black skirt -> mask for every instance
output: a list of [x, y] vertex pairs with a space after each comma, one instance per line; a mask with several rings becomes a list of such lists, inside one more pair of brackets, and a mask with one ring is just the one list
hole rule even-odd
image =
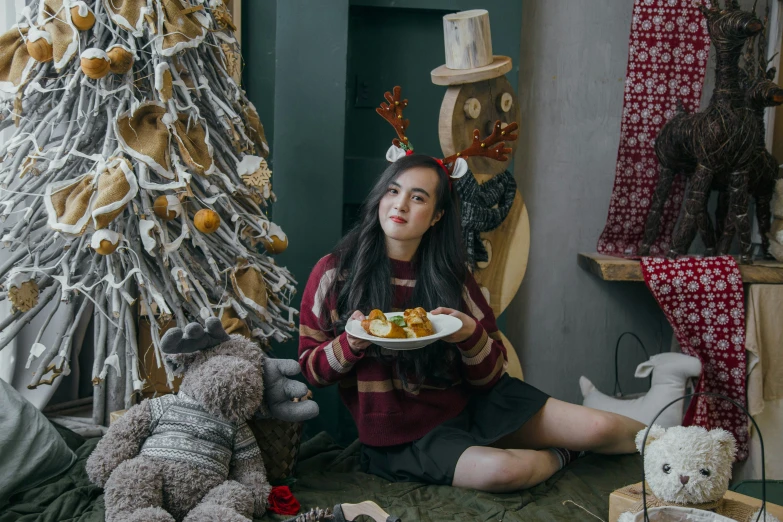
[[485, 393], [477, 393], [470, 398], [464, 410], [457, 416], [439, 425], [422, 438], [409, 443], [386, 447], [376, 447], [363, 445], [360, 458], [362, 471], [379, 476], [392, 482], [419, 482], [451, 486], [458, 460], [464, 451], [471, 446], [487, 446], [516, 431], [541, 409], [549, 398], [547, 394], [518, 379], [504, 375], [492, 389]]

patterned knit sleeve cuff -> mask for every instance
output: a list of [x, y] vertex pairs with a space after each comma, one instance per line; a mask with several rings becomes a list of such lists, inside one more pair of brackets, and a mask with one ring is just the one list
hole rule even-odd
[[233, 461], [248, 460], [256, 458], [261, 456], [260, 450], [252, 431], [246, 423], [242, 423], [237, 430], [235, 437], [234, 448], [232, 459]]
[[347, 333], [343, 332], [338, 338], [341, 351], [342, 351], [343, 358], [349, 367], [354, 365], [357, 362], [363, 358], [366, 352], [362, 351], [358, 354], [354, 353], [351, 349], [347, 337]]
[[474, 357], [480, 353], [487, 343], [489, 338], [487, 333], [481, 324], [477, 322], [476, 327], [472, 335], [464, 341], [457, 344], [458, 349], [462, 352], [462, 356], [469, 359]]

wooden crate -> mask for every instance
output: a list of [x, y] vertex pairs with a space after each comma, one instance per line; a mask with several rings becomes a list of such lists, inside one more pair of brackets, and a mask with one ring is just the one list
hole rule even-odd
[[[620, 490], [617, 490], [611, 493], [609, 500], [609, 522], [617, 522], [620, 514], [632, 508], [639, 500], [638, 496], [632, 496]], [[728, 490], [724, 496], [724, 498], [740, 502], [757, 508], [761, 506], [761, 500]], [[779, 519], [783, 520], [783, 507], [767, 502], [766, 507], [768, 514], [776, 516]], [[641, 489], [641, 483], [635, 484], [640, 491]]]

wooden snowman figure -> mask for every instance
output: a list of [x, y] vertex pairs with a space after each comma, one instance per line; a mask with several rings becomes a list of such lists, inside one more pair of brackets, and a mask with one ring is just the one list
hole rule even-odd
[[[483, 137], [491, 135], [498, 120], [502, 128], [520, 119], [520, 109], [517, 96], [504, 74], [513, 69], [510, 57], [493, 55], [489, 16], [487, 10], [471, 10], [447, 15], [443, 17], [446, 63], [430, 72], [433, 84], [448, 86], [441, 106], [439, 120], [439, 139], [444, 156], [450, 156], [468, 148], [474, 140], [474, 132], [477, 128]], [[505, 197], [486, 210], [491, 214], [501, 205], [508, 211], [496, 228], [479, 232], [477, 238], [486, 253], [484, 261], [477, 261], [474, 275], [497, 317], [505, 310], [520, 287], [527, 265], [530, 240], [529, 218], [522, 196], [516, 189], [512, 174], [507, 172], [512, 154], [503, 162], [480, 156], [466, 157], [470, 171], [480, 186], [495, 179], [495, 183], [507, 180]], [[522, 379], [522, 370], [516, 353], [506, 337], [499, 332], [509, 356], [508, 374]], [[463, 200], [463, 205], [472, 203]]]

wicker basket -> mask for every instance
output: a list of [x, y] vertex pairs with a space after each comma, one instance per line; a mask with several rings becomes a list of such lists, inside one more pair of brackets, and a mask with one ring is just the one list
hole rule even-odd
[[297, 461], [302, 433], [302, 423], [294, 423], [273, 419], [254, 419], [247, 422], [254, 434], [262, 455], [268, 479], [273, 485], [283, 481], [292, 475]]

